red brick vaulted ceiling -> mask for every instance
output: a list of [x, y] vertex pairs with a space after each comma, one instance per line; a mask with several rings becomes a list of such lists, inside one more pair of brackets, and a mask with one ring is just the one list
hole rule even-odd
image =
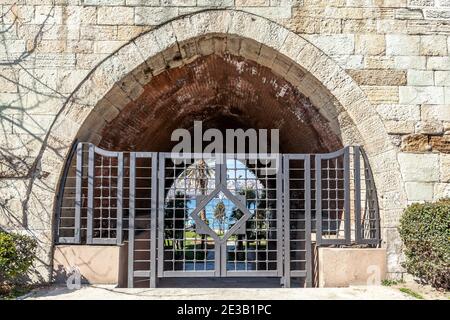
[[215, 128], [222, 130], [230, 128], [280, 129], [280, 152], [327, 152], [339, 149], [342, 145], [340, 139], [330, 129], [326, 121], [305, 96], [284, 79], [276, 75], [268, 68], [243, 58], [227, 54], [222, 56], [213, 54], [198, 59], [184, 66], [167, 70], [156, 76], [145, 86], [144, 91], [140, 97], [126, 106], [117, 117], [103, 129], [100, 146], [112, 150], [169, 151], [175, 143], [169, 140], [174, 129], [181, 128], [192, 129], [194, 120], [202, 120], [204, 129]]

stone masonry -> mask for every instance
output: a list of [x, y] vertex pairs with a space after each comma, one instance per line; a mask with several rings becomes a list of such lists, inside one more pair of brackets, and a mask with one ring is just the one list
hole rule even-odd
[[[396, 228], [401, 211], [409, 202], [430, 201], [450, 196], [450, 1], [444, 0], [90, 0], [0, 0], [0, 227], [9, 230], [23, 230], [36, 236], [41, 246], [38, 268], [42, 281], [49, 281], [54, 212], [54, 199], [63, 164], [69, 148], [85, 118], [86, 107], [77, 113], [76, 108], [68, 109], [73, 99], [85, 93], [92, 109], [123, 75], [128, 67], [115, 64], [114, 60], [132, 44], [142, 48], [146, 45], [142, 37], [154, 34], [161, 49], [154, 52], [155, 56], [190, 32], [200, 35], [219, 32], [248, 35], [257, 41], [270, 31], [265, 45], [293, 59], [297, 57], [308, 86], [296, 84], [288, 65], [283, 75], [318, 106], [321, 97], [337, 101], [344, 111], [335, 116], [343, 134], [354, 131], [368, 152], [375, 175], [382, 212], [383, 244], [388, 250], [388, 270], [393, 277], [401, 274], [401, 243]], [[99, 70], [109, 70], [120, 78], [96, 83], [106, 91], [89, 92], [98, 79]], [[214, 19], [219, 9], [236, 18], [226, 20]], [[176, 36], [164, 31], [164, 24], [170, 21]], [[166, 68], [175, 60], [163, 59]], [[252, 29], [254, 25], [268, 26], [267, 29]], [[271, 53], [273, 67], [276, 53]], [[258, 63], [264, 53], [260, 50]], [[298, 49], [301, 43], [306, 49]]]

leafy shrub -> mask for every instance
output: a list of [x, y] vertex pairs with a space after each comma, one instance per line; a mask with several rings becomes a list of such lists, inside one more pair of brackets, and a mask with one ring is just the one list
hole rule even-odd
[[14, 284], [27, 273], [33, 262], [35, 256], [37, 245], [36, 240], [29, 237], [29, 236], [5, 232], [0, 230], [0, 286], [6, 287]]
[[406, 208], [400, 220], [399, 232], [404, 244], [406, 260], [404, 266], [409, 273], [419, 278], [437, 288], [448, 290], [450, 286], [450, 199], [443, 199], [434, 203], [412, 204]]

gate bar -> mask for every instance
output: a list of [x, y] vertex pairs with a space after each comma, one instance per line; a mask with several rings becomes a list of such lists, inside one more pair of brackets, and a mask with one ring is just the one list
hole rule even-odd
[[94, 145], [89, 143], [88, 152], [88, 195], [87, 218], [87, 244], [93, 244], [93, 206], [94, 178]]
[[118, 162], [117, 190], [117, 194], [116, 217], [116, 244], [119, 245], [122, 243], [122, 229], [123, 207], [123, 166], [124, 168], [123, 152], [118, 152], [117, 154]]
[[130, 170], [129, 193], [129, 219], [128, 242], [128, 272], [127, 276], [128, 280], [128, 288], [134, 288], [134, 242], [135, 230], [134, 226], [135, 220], [135, 174], [136, 155], [133, 151], [130, 155]]
[[165, 201], [164, 197], [165, 193], [165, 158], [166, 160], [165, 154], [161, 153], [159, 155], [159, 162], [158, 166], [157, 175], [159, 183], [158, 194], [158, 228], [158, 256], [157, 273], [158, 277], [163, 277], [164, 273], [164, 213]]
[[[306, 197], [305, 198], [305, 235], [306, 265], [306, 287], [312, 287], [312, 271], [311, 236], [311, 162], [311, 155], [305, 155], [304, 164], [305, 188]], [[290, 233], [288, 236], [290, 237]]]
[[354, 195], [355, 217], [355, 240], [358, 244], [362, 239], [361, 216], [361, 194], [360, 171], [360, 150], [358, 146], [355, 146], [353, 149], [354, 155], [353, 153], [354, 173], [355, 193]]
[[81, 232], [80, 228], [81, 224], [81, 217], [82, 195], [82, 185], [83, 163], [83, 144], [79, 143], [77, 146], [76, 171], [76, 188], [75, 211], [75, 228], [74, 233], [75, 243], [81, 243]]
[[[150, 244], [150, 287], [154, 289], [157, 285], [157, 228], [157, 215], [158, 211], [157, 202], [157, 198], [158, 192], [157, 187], [158, 167], [157, 163], [158, 161], [156, 153], [151, 153], [151, 158], [152, 163], [151, 174], [151, 212], [150, 239], [151, 237]], [[160, 262], [161, 264], [164, 262]]]
[[350, 207], [350, 153], [349, 147], [345, 147], [344, 150], [344, 218], [345, 222], [344, 229], [344, 239], [345, 237], [344, 243], [350, 245], [351, 243], [351, 219], [350, 214], [351, 216]]
[[283, 188], [284, 188], [283, 193], [284, 211], [283, 209], [284, 227], [283, 237], [284, 245], [284, 275], [282, 280], [284, 288], [290, 288], [291, 283], [290, 274], [290, 241], [289, 237], [290, 233], [290, 205], [289, 182], [289, 162], [290, 158], [286, 155], [283, 159], [283, 181], [284, 179]]

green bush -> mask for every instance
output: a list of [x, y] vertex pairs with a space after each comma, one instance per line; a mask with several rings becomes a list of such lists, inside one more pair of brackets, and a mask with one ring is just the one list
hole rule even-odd
[[35, 256], [37, 246], [37, 242], [29, 236], [5, 232], [0, 230], [0, 286], [5, 287], [13, 285], [22, 277], [24, 277], [32, 264]]
[[437, 288], [448, 290], [450, 286], [450, 199], [443, 199], [434, 203], [414, 204], [407, 207], [400, 220], [399, 232], [404, 244], [406, 260], [404, 266], [409, 273], [419, 278]]

